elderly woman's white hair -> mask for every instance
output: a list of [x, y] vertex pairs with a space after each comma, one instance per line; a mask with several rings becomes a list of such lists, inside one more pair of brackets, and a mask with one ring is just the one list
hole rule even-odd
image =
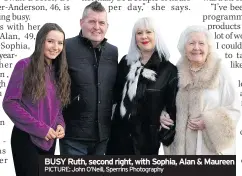
[[155, 49], [158, 53], [162, 61], [162, 59], [168, 60], [170, 56], [169, 52], [159, 32], [159, 30], [157, 26], [155, 24], [153, 19], [149, 17], [143, 17], [145, 18], [140, 18], [135, 24], [132, 31], [132, 36], [130, 45], [128, 53], [126, 57], [126, 59], [128, 62], [128, 64], [130, 64], [140, 59], [141, 55], [141, 53], [137, 45], [136, 40], [136, 33], [138, 29], [148, 29], [154, 31], [155, 37]]
[[209, 51], [208, 55], [213, 53], [214, 55], [213, 39], [211, 34], [208, 30], [208, 29], [203, 26], [195, 25], [194, 26], [190, 26], [185, 29], [181, 34], [178, 42], [178, 46], [177, 47], [179, 51], [183, 58], [185, 55], [185, 46], [187, 42], [188, 41], [191, 34], [197, 32], [199, 32], [205, 34], [207, 40]]

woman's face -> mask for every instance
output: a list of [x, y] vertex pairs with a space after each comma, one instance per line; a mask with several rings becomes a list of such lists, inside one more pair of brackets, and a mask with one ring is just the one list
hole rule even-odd
[[56, 30], [52, 30], [47, 34], [46, 39], [44, 43], [44, 55], [47, 61], [48, 62], [49, 62], [54, 59], [61, 53], [63, 49], [64, 35], [62, 32]]
[[185, 53], [189, 61], [193, 63], [202, 64], [205, 62], [208, 54], [208, 46], [207, 39], [204, 33], [200, 32], [195, 32], [191, 33], [189, 38], [185, 45]]
[[153, 31], [149, 29], [142, 29], [138, 28], [136, 32], [136, 43], [141, 52], [150, 52], [154, 50], [155, 46], [155, 38], [154, 31]]

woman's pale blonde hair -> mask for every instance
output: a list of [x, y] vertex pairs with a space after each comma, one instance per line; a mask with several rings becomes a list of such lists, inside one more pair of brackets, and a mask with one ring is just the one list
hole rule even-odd
[[170, 55], [168, 50], [160, 34], [160, 30], [159, 29], [156, 25], [153, 19], [149, 17], [144, 17], [139, 19], [138, 19], [134, 25], [132, 32], [132, 36], [130, 45], [128, 53], [126, 57], [126, 59], [128, 62], [128, 64], [130, 64], [135, 61], [139, 60], [141, 56], [141, 53], [137, 45], [136, 40], [136, 33], [138, 29], [148, 29], [154, 31], [155, 37], [155, 49], [158, 53], [161, 60], [161, 61], [165, 60], [169, 60]]

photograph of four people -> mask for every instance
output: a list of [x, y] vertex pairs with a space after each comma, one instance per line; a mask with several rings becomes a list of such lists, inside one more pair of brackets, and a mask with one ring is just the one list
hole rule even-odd
[[107, 42], [105, 35], [108, 29], [107, 12], [101, 3], [95, 1], [85, 7], [80, 23], [81, 29], [77, 36], [65, 40], [65, 34], [61, 27], [54, 23], [47, 23], [38, 31], [34, 51], [32, 55], [17, 62], [8, 85], [3, 102], [3, 109], [14, 124], [11, 140], [12, 151], [15, 168], [17, 175], [36, 175], [38, 171], [38, 155], [54, 155], [56, 139], [60, 139], [60, 155], [158, 155], [160, 146], [163, 145], [165, 155], [206, 155], [235, 154], [235, 139], [236, 125], [240, 116], [240, 106], [236, 91], [228, 70], [214, 50], [212, 34], [204, 26], [189, 26], [181, 34], [178, 43], [178, 49], [181, 56], [176, 65], [169, 62], [170, 54], [161, 36], [160, 31], [153, 19], [149, 17], [140, 18], [134, 24], [129, 49], [126, 55], [118, 62], [118, 48]]

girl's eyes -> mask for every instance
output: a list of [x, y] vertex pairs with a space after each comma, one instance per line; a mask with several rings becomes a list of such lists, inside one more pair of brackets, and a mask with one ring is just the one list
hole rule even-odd
[[[47, 40], [47, 42], [52, 44], [53, 43], [55, 42], [52, 40]], [[63, 42], [58, 42], [58, 45], [63, 45]]]

